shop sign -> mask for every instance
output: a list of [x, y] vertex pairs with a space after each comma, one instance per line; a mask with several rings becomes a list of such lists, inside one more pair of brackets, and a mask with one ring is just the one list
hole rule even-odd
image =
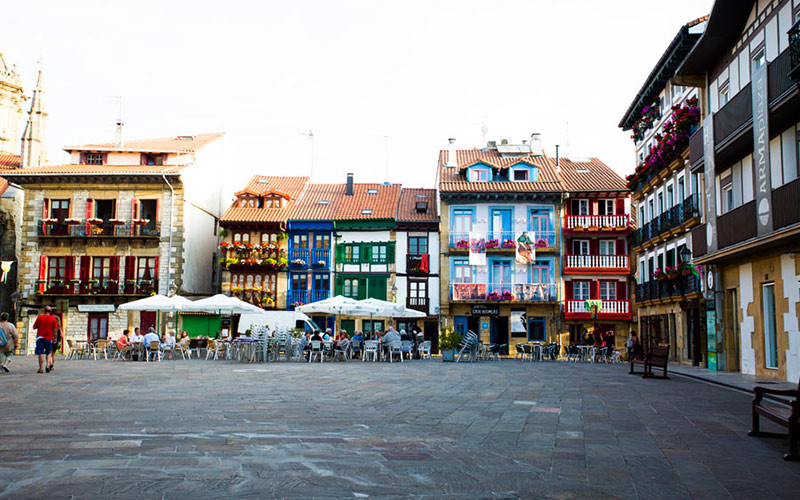
[[481, 304], [477, 305], [472, 305], [472, 316], [498, 316], [500, 313], [500, 309], [499, 305], [494, 305]]
[[112, 304], [80, 304], [77, 306], [79, 312], [85, 312], [89, 313], [100, 312], [114, 312], [116, 307]]

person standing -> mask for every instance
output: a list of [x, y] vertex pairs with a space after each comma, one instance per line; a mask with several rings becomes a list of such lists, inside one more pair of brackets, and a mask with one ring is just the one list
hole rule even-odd
[[632, 330], [630, 336], [626, 341], [627, 361], [631, 361], [633, 359], [638, 355], [641, 345], [636, 332]]
[[0, 345], [0, 366], [3, 372], [7, 373], [10, 372], [9, 365], [13, 356], [14, 351], [19, 342], [19, 335], [16, 328], [13, 324], [8, 322], [9, 317], [8, 313], [4, 312], [0, 314], [0, 330], [5, 338], [5, 344]]
[[[38, 373], [45, 373], [45, 364], [52, 350], [55, 331], [58, 327], [58, 321], [52, 314], [52, 308], [49, 306], [45, 306], [44, 313], [38, 316], [32, 327], [37, 331], [35, 353], [38, 357], [39, 367]], [[49, 372], [53, 369], [48, 365], [46, 371]]]
[[54, 338], [53, 343], [50, 354], [47, 357], [47, 364], [49, 368], [49, 371], [53, 371], [55, 362], [57, 348], [58, 350], [61, 346], [62, 342], [62, 332], [60, 327], [56, 327], [54, 331]]

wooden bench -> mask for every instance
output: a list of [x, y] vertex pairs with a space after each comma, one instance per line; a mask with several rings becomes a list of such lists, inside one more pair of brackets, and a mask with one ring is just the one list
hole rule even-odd
[[[747, 435], [756, 437], [783, 438], [788, 434], [768, 432], [761, 432], [760, 427], [760, 417], [763, 416], [784, 427], [788, 428], [789, 448], [789, 453], [785, 454], [783, 458], [788, 461], [800, 461], [800, 454], [798, 454], [798, 439], [800, 439], [800, 382], [797, 390], [779, 390], [762, 387], [754, 387], [755, 398], [752, 403], [752, 428]], [[792, 397], [795, 399], [788, 402], [788, 406], [777, 403], [765, 405], [763, 399], [765, 395], [784, 396]]]
[[630, 364], [630, 374], [639, 373], [634, 370], [635, 365], [639, 365], [643, 366], [643, 378], [650, 377], [656, 377], [653, 373], [653, 367], [659, 368], [663, 368], [663, 375], [656, 378], [663, 378], [668, 379], [667, 372], [667, 368], [669, 352], [669, 345], [659, 345], [652, 348], [650, 352], [646, 354], [644, 360], [631, 359]]

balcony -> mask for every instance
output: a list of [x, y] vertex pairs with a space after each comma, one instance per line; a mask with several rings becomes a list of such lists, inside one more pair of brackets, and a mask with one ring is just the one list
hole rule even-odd
[[704, 152], [703, 129], [701, 126], [699, 129], [694, 132], [690, 138], [689, 143], [690, 151], [689, 160], [691, 165], [696, 165], [699, 161], [703, 159]]
[[800, 21], [797, 21], [790, 29], [788, 33], [789, 39], [790, 65], [790, 70], [788, 74], [792, 79], [796, 80], [800, 79]]
[[484, 302], [488, 301], [507, 302], [515, 301], [520, 302], [554, 302], [557, 298], [557, 288], [555, 284], [517, 284], [495, 283], [488, 284], [476, 283], [451, 283], [451, 300], [455, 302]]
[[577, 232], [584, 231], [599, 231], [604, 232], [611, 231], [622, 232], [630, 229], [630, 218], [627, 213], [622, 215], [565, 215], [564, 228], [569, 231], [573, 231]]
[[160, 237], [160, 229], [158, 224], [154, 223], [132, 225], [123, 221], [114, 222], [104, 221], [91, 224], [87, 227], [85, 222], [74, 219], [41, 219], [37, 221], [38, 236], [44, 238], [152, 238], [156, 239]]
[[777, 188], [772, 191], [773, 217], [773, 223], [775, 230], [800, 222], [800, 210], [797, 203], [800, 198], [800, 177]]
[[429, 302], [429, 297], [407, 297], [407, 308], [415, 310], [425, 313], [426, 315], [429, 314], [428, 308]]
[[310, 303], [308, 302], [309, 296], [308, 290], [289, 290], [287, 293], [287, 305], [294, 308], [293, 304], [300, 305]]
[[[420, 275], [427, 275], [430, 271], [430, 260], [426, 253], [425, 259], [422, 255], [406, 255], [406, 270], [407, 274]], [[425, 263], [423, 266], [423, 260]]]
[[[714, 139], [715, 145], [725, 142], [736, 133], [745, 130], [752, 122], [752, 97], [751, 84], [748, 83], [720, 109], [714, 116]], [[749, 140], [752, 147], [752, 136]]]
[[[630, 300], [600, 300], [601, 305], [597, 317], [599, 319], [630, 319]], [[592, 315], [586, 304], [586, 300], [566, 300], [565, 313], [564, 317], [567, 319], [592, 319]]]
[[305, 248], [290, 248], [288, 254], [289, 266], [293, 269], [304, 269], [308, 267], [309, 257], [309, 250]]
[[[516, 238], [521, 233], [507, 232], [473, 232], [469, 233], [459, 232], [451, 232], [449, 236], [449, 247], [451, 251], [469, 251], [469, 242], [470, 234], [479, 238], [483, 238], [485, 243], [485, 248], [487, 252], [516, 252]], [[556, 246], [556, 235], [555, 231], [528, 231], [528, 233], [533, 235], [535, 239], [534, 246], [537, 251], [543, 251], [554, 250]]]
[[651, 240], [693, 221], [695, 218], [699, 218], [699, 196], [693, 193], [679, 204], [675, 205], [639, 228], [634, 233], [634, 245], [638, 246], [648, 242]]
[[687, 295], [701, 292], [700, 283], [700, 279], [693, 274], [679, 276], [673, 279], [652, 280], [636, 285], [636, 303], [676, 298], [683, 301]]
[[619, 273], [626, 274], [630, 271], [628, 255], [566, 255], [564, 272], [569, 274], [582, 273]]
[[330, 290], [311, 290], [309, 297], [309, 303], [317, 302], [323, 300], [330, 298]]
[[754, 200], [753, 200], [730, 211], [722, 215], [717, 218], [717, 228], [718, 232], [717, 239], [719, 250], [727, 247], [755, 237], [757, 233], [756, 222], [756, 205]]
[[310, 252], [311, 255], [310, 264], [314, 269], [330, 269], [330, 249], [312, 249]]
[[158, 280], [144, 280], [128, 281], [121, 283], [111, 280], [109, 280], [104, 283], [94, 279], [86, 281], [76, 280], [51, 280], [48, 282], [37, 282], [38, 286], [44, 285], [44, 289], [43, 294], [56, 296], [97, 295], [107, 296], [112, 295], [150, 295], [158, 292]]
[[693, 257], [699, 257], [707, 254], [707, 244], [706, 225], [702, 224], [692, 229], [691, 233], [692, 239], [692, 245]]

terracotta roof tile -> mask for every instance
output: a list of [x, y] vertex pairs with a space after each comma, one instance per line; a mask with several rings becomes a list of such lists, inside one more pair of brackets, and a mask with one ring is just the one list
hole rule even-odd
[[[344, 196], [336, 213], [336, 220], [348, 220], [395, 219], [400, 196], [401, 184], [393, 184], [388, 186], [381, 184], [355, 183], [353, 196]], [[370, 194], [369, 190], [377, 190], [377, 194]], [[364, 213], [364, 210], [370, 210], [370, 213]]]
[[163, 152], [167, 153], [190, 152], [194, 152], [213, 141], [223, 136], [223, 133], [212, 133], [208, 134], [200, 134], [168, 137], [162, 138], [131, 140], [124, 141], [122, 147], [117, 147], [112, 143], [103, 143], [68, 146], [63, 149], [67, 151], [111, 151], [134, 152]]
[[294, 208], [295, 200], [300, 197], [309, 181], [309, 177], [273, 176], [265, 176], [257, 175], [252, 177], [245, 188], [240, 193], [265, 194], [271, 192], [278, 192], [286, 195], [290, 198], [284, 202], [280, 208], [241, 207], [239, 200], [234, 201], [221, 218], [221, 222], [285, 222]]
[[[495, 149], [473, 149], [469, 150], [457, 150], [457, 168], [446, 168], [449, 154], [447, 150], [440, 151], [439, 160], [439, 188], [441, 192], [533, 192], [612, 191], [627, 190], [625, 181], [597, 158], [591, 158], [585, 161], [572, 160], [565, 158], [559, 159], [560, 173], [556, 174], [556, 160], [550, 157], [542, 156], [519, 158], [503, 158]], [[532, 164], [538, 168], [538, 176], [536, 182], [469, 182], [466, 177], [465, 168], [478, 162], [482, 162], [503, 169], [520, 162]]]
[[4, 178], [0, 178], [0, 195], [2, 195], [7, 190], [9, 185], [8, 181]]
[[[430, 222], [438, 222], [439, 218], [437, 212], [437, 197], [435, 189], [403, 188], [401, 193], [397, 216], [397, 221]], [[416, 211], [416, 202], [428, 202], [427, 212], [421, 213]]]
[[19, 168], [20, 164], [20, 156], [8, 153], [0, 153], [0, 170], [10, 169], [14, 169]]
[[61, 174], [96, 175], [129, 175], [160, 174], [169, 168], [167, 175], [176, 175], [187, 166], [153, 166], [131, 165], [95, 165], [73, 164], [67, 164], [65, 165], [49, 165], [37, 167], [32, 167], [6, 172], [2, 175], [10, 176], [49, 175]]
[[289, 220], [333, 220], [338, 210], [345, 193], [346, 188], [345, 184], [309, 184], [307, 188], [300, 198], [295, 204], [289, 215]]

